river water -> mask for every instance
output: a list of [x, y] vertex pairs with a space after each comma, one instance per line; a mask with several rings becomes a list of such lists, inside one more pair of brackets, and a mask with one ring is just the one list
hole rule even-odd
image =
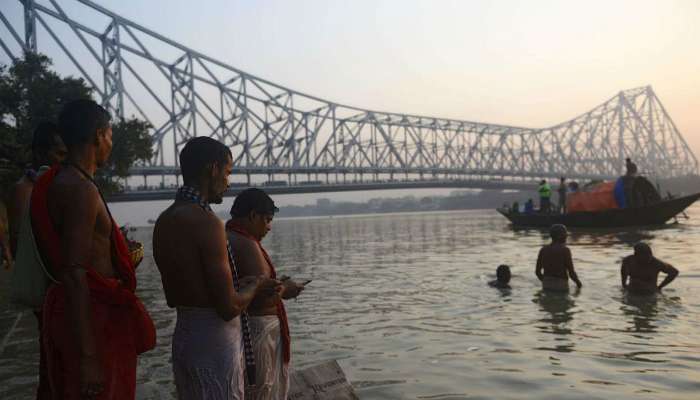
[[[697, 399], [700, 392], [700, 270], [697, 265], [700, 255], [700, 206], [689, 209], [690, 220], [659, 229], [626, 231], [573, 232], [569, 240], [575, 264], [584, 288], [568, 295], [542, 294], [533, 272], [538, 248], [549, 240], [543, 231], [513, 229], [493, 211], [377, 215], [327, 218], [277, 220], [264, 243], [281, 273], [314, 280], [298, 301], [287, 303], [293, 340], [293, 361], [298, 368], [336, 358], [362, 399], [659, 399]], [[139, 358], [138, 399], [168, 399], [174, 396], [170, 359], [170, 339], [175, 323], [175, 313], [166, 307], [158, 274], [150, 254], [151, 228], [145, 227], [134, 233], [136, 239], [146, 242], [147, 255], [138, 272], [139, 293], [156, 321], [159, 336], [157, 348]], [[31, 313], [19, 313], [0, 300], [0, 399], [30, 399], [36, 381], [37, 351], [35, 322]], [[621, 258], [631, 252], [631, 244], [643, 239], [650, 242], [657, 256], [676, 266], [682, 273], [662, 294], [652, 298], [626, 297], [619, 288], [619, 265]], [[512, 264], [512, 290], [505, 292], [486, 286], [499, 263]], [[6, 293], [6, 272], [2, 291]]]

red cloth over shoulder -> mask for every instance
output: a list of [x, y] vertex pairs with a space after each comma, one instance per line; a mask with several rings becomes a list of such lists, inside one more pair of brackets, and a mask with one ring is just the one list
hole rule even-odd
[[[280, 324], [281, 335], [283, 343], [284, 359], [285, 363], [289, 363], [291, 358], [291, 338], [286, 310], [283, 302], [280, 298], [276, 304], [277, 314]], [[270, 278], [275, 279], [277, 278], [277, 274], [271, 259], [266, 251], [262, 246], [259, 240], [253, 236], [243, 227], [232, 220], [226, 222], [226, 230], [235, 232], [255, 242], [261, 251], [271, 271], [271, 275]]]
[[[130, 308], [135, 328], [136, 337], [134, 338], [135, 350], [139, 354], [154, 348], [156, 335], [154, 324], [141, 302], [134, 293], [136, 286], [135, 268], [130, 259], [127, 244], [116, 223], [112, 220], [112, 233], [111, 237], [113, 252], [113, 265], [119, 279], [106, 279], [88, 265], [85, 266], [90, 296], [93, 301], [109, 305], [126, 306]], [[48, 192], [51, 184], [58, 173], [61, 169], [61, 165], [55, 165], [39, 177], [34, 186], [30, 202], [30, 209], [33, 231], [47, 268], [55, 274], [65, 263], [65, 256], [62, 251], [60, 237], [53, 224], [48, 209]]]

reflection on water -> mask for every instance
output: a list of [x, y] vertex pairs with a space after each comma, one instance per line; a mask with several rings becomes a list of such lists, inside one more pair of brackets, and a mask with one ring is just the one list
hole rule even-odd
[[[276, 220], [265, 244], [281, 273], [314, 280], [298, 301], [287, 303], [293, 339], [293, 364], [302, 367], [337, 358], [362, 399], [518, 399], [522, 398], [581, 399], [696, 398], [700, 385], [700, 298], [700, 272], [696, 267], [700, 252], [700, 222], [691, 221], [661, 229], [573, 231], [569, 241], [577, 271], [584, 285], [580, 292], [544, 293], [533, 271], [539, 246], [549, 241], [547, 230], [512, 230], [504, 219], [491, 210], [443, 213], [379, 215], [333, 218]], [[136, 231], [136, 239], [146, 242], [146, 259], [138, 271], [139, 294], [154, 317], [158, 331], [158, 346], [139, 360], [138, 399], [172, 399], [174, 392], [170, 360], [170, 339], [174, 326], [174, 314], [164, 302], [159, 276], [150, 256], [150, 228]], [[0, 299], [0, 399], [29, 399], [36, 381], [36, 325], [30, 314], [19, 314]], [[641, 239], [650, 242], [657, 256], [679, 268], [681, 276], [660, 294], [650, 298], [629, 297], [620, 292], [620, 258], [631, 253], [631, 245]], [[500, 290], [487, 286], [501, 263], [512, 265], [511, 290]], [[693, 207], [689, 214], [700, 214], [700, 207]]]

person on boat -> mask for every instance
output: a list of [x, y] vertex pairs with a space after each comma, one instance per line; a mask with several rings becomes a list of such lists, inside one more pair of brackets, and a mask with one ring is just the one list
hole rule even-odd
[[94, 180], [95, 171], [107, 162], [112, 148], [112, 132], [109, 113], [92, 100], [75, 100], [65, 105], [59, 116], [59, 131], [67, 149], [66, 163], [54, 165], [37, 179], [30, 198], [30, 215], [37, 247], [47, 267], [60, 284], [51, 284], [46, 293], [43, 308], [42, 338], [46, 353], [51, 395], [53, 399], [135, 399], [137, 355], [155, 347], [155, 330], [152, 320], [135, 294], [136, 282], [134, 267], [129, 257], [126, 244]]
[[497, 279], [489, 282], [489, 286], [501, 289], [511, 289], [509, 284], [511, 277], [511, 273], [509, 265], [502, 264], [497, 267], [496, 274]]
[[512, 213], [516, 214], [520, 212], [519, 208], [519, 204], [516, 200], [515, 202], [513, 202], [511, 209], [511, 213]]
[[[255, 390], [248, 398], [258, 400], [286, 400], [289, 392], [289, 372], [291, 352], [290, 343], [290, 333], [283, 300], [295, 298], [304, 290], [304, 284], [295, 282], [287, 277], [282, 277], [283, 287], [278, 298], [256, 297], [249, 306], [247, 316], [251, 332], [252, 350], [256, 367]], [[260, 242], [270, 230], [274, 215], [278, 210], [273, 200], [262, 190], [255, 188], [249, 188], [237, 195], [230, 211], [231, 218], [226, 224], [228, 239], [233, 251], [235, 263], [243, 277], [262, 275], [273, 279], [277, 278], [277, 272], [268, 254]]]
[[624, 175], [632, 177], [637, 175], [637, 165], [633, 162], [632, 162], [630, 158], [626, 158], [626, 165], [625, 163], [626, 169], [626, 174]]
[[172, 340], [172, 363], [178, 399], [211, 399], [215, 400], [244, 399], [244, 383], [241, 347], [242, 335], [241, 314], [257, 294], [262, 297], [276, 296], [278, 281], [257, 276], [240, 278], [230, 261], [230, 255], [223, 223], [210, 207], [210, 203], [220, 204], [228, 187], [228, 179], [233, 167], [231, 151], [224, 144], [207, 137], [196, 137], [187, 142], [179, 156], [184, 185], [177, 190], [174, 202], [156, 220], [153, 235], [153, 255], [160, 274], [168, 306], [176, 308], [177, 320]]
[[558, 194], [559, 208], [559, 210], [561, 214], [565, 214], [566, 212], [566, 201], [567, 191], [566, 178], [561, 176], [560, 180], [560, 184], [557, 190]]
[[534, 203], [532, 199], [531, 198], [527, 200], [524, 206], [524, 210], [525, 214], [530, 214], [534, 213]]
[[541, 180], [538, 191], [540, 198], [540, 212], [545, 213], [551, 212], [550, 211], [551, 204], [550, 200], [552, 191], [550, 186], [546, 180]]
[[[67, 149], [59, 134], [58, 126], [51, 122], [41, 122], [34, 131], [31, 145], [32, 155], [32, 165], [15, 184], [12, 198], [9, 204], [8, 214], [10, 226], [10, 249], [14, 255], [17, 251], [21, 224], [30, 206], [30, 199], [33, 187], [40, 174], [53, 165], [64, 161], [67, 154]], [[32, 311], [36, 317], [39, 334], [39, 351], [40, 355], [39, 366], [39, 381], [37, 389], [37, 399], [50, 399], [50, 388], [47, 374], [45, 350], [41, 339], [42, 325], [42, 314], [40, 308]], [[15, 265], [14, 268], [23, 268], [23, 265]]]
[[[674, 280], [679, 274], [678, 270], [669, 264], [662, 261], [653, 256], [650, 246], [645, 243], [641, 242], [634, 245], [634, 254], [623, 258], [621, 268], [621, 275], [622, 287], [630, 293], [644, 295], [652, 294], [660, 291]], [[666, 274], [665, 279], [657, 286], [658, 275], [661, 271]]]
[[551, 226], [550, 231], [551, 243], [542, 247], [538, 255], [535, 273], [537, 277], [542, 283], [542, 289], [556, 291], [569, 291], [568, 279], [572, 279], [579, 289], [582, 285], [575, 271], [573, 263], [571, 251], [566, 245], [568, 234], [566, 227], [561, 224], [556, 224]]

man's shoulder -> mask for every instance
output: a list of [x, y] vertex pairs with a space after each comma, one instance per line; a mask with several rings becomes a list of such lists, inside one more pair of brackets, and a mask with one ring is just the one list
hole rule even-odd
[[233, 247], [237, 252], [243, 252], [258, 251], [258, 247], [256, 242], [249, 238], [234, 231], [227, 230], [227, 236]]
[[198, 227], [202, 227], [206, 228], [216, 226], [221, 226], [222, 222], [216, 215], [203, 209], [199, 206], [195, 204], [175, 202], [169, 207], [161, 213], [156, 222], [155, 228], [165, 225], [175, 224], [188, 229]]

